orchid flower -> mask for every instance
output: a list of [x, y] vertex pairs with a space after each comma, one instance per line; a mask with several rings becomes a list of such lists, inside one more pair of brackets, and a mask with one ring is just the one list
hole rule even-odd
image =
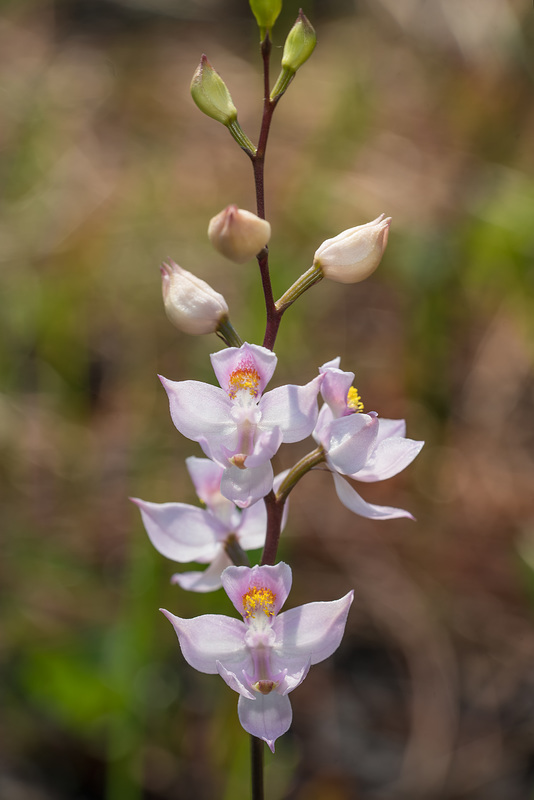
[[[220, 485], [223, 469], [209, 459], [188, 457], [186, 464], [199, 499], [206, 505], [205, 509], [182, 503], [154, 503], [132, 498], [133, 502], [139, 507], [145, 528], [153, 545], [161, 554], [174, 561], [185, 563], [193, 561], [210, 564], [203, 572], [187, 572], [175, 574], [171, 581], [190, 591], [207, 592], [221, 588], [221, 572], [232, 563], [226, 549], [235, 540], [243, 550], [251, 550], [264, 546], [267, 522], [265, 504], [261, 502], [241, 511], [220, 493]], [[286, 473], [282, 473], [275, 480], [275, 486], [280, 483]], [[282, 529], [287, 517], [287, 509], [283, 510]]]
[[337, 494], [341, 502], [354, 513], [368, 518], [385, 519], [404, 517], [414, 518], [409, 512], [401, 509], [367, 503], [340, 475], [364, 482], [375, 482], [394, 476], [411, 463], [420, 451], [424, 442], [405, 438], [406, 425], [404, 420], [379, 419], [376, 412], [364, 413], [364, 407], [357, 390], [353, 387], [354, 373], [339, 370], [340, 359], [336, 358], [320, 367], [320, 372], [324, 377], [320, 392], [325, 402], [320, 411], [313, 436], [325, 451], [326, 461], [332, 472]]
[[265, 741], [274, 753], [274, 741], [289, 729], [292, 718], [292, 709], [287, 695], [303, 681], [310, 667], [331, 655], [340, 644], [353, 595], [352, 591], [337, 601], [309, 603], [278, 614], [291, 589], [292, 575], [290, 566], [282, 562], [274, 566], [228, 567], [221, 575], [223, 587], [237, 610], [243, 616], [243, 621], [223, 615], [208, 614], [190, 619], [183, 619], [161, 609], [173, 625], [184, 657], [189, 664], [201, 672], [220, 675], [229, 686], [239, 694], [238, 713], [241, 724], [247, 732]]
[[270, 461], [282, 442], [297, 442], [307, 437], [313, 430], [318, 414], [317, 395], [324, 376], [319, 375], [304, 386], [288, 385], [279, 387], [263, 394], [265, 387], [273, 375], [277, 361], [276, 354], [263, 347], [246, 343], [239, 347], [232, 347], [211, 355], [211, 362], [221, 388], [193, 380], [177, 382], [160, 378], [168, 395], [173, 423], [182, 434], [200, 444], [206, 455], [223, 468], [220, 490], [222, 495], [243, 509], [268, 494], [273, 485], [273, 471]]

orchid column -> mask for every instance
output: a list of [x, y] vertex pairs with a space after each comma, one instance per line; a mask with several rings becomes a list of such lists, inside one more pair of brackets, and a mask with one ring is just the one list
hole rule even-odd
[[[287, 731], [293, 718], [288, 694], [299, 686], [312, 666], [331, 655], [341, 642], [353, 594], [350, 589], [340, 599], [310, 603], [281, 612], [291, 587], [292, 569], [276, 557], [287, 514], [289, 495], [308, 471], [319, 465], [332, 475], [338, 499], [355, 514], [378, 520], [412, 516], [407, 510], [369, 504], [356, 491], [350, 481], [378, 481], [393, 476], [410, 464], [424, 444], [406, 438], [404, 420], [381, 419], [375, 411], [365, 412], [363, 400], [354, 385], [354, 373], [342, 371], [337, 357], [320, 366], [304, 385], [270, 386], [279, 357], [273, 352], [282, 315], [310, 288], [324, 279], [354, 284], [370, 276], [379, 264], [386, 247], [391, 219], [383, 215], [342, 232], [318, 246], [308, 268], [276, 301], [272, 291], [268, 246], [272, 230], [265, 218], [264, 181], [265, 156], [274, 110], [316, 45], [315, 31], [301, 10], [286, 39], [278, 79], [270, 89], [271, 32], [281, 9], [281, 0], [249, 0], [260, 30], [260, 48], [263, 67], [263, 109], [257, 145], [243, 132], [228, 87], [203, 54], [191, 84], [192, 97], [202, 112], [224, 125], [252, 163], [257, 213], [230, 204], [209, 222], [208, 235], [215, 249], [237, 264], [256, 258], [265, 301], [265, 333], [262, 344], [245, 342], [231, 325], [229, 308], [222, 294], [172, 261], [162, 265], [164, 307], [171, 322], [183, 333], [195, 335], [216, 334], [226, 347], [209, 356], [218, 385], [159, 377], [168, 396], [171, 419], [180, 433], [197, 444], [205, 457], [191, 456], [186, 463], [202, 507], [176, 502], [156, 503], [135, 499], [151, 542], [163, 556], [180, 563], [195, 562], [208, 565], [204, 571], [179, 572], [172, 580], [183, 590], [206, 593], [223, 587], [240, 617], [211, 614], [185, 619], [163, 610], [175, 629], [184, 659], [199, 671], [218, 675], [239, 695], [238, 714], [242, 726], [252, 737], [252, 798], [263, 798], [263, 741], [274, 752], [276, 739]], [[279, 476], [273, 473], [272, 458], [291, 444], [310, 438], [310, 453], [287, 467]], [[261, 564], [251, 565], [246, 551], [263, 546]]]

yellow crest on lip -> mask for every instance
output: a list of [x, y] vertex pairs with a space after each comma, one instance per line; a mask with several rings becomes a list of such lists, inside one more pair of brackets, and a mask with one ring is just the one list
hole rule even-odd
[[262, 587], [251, 586], [247, 592], [242, 597], [244, 616], [249, 617], [255, 617], [257, 611], [263, 611], [267, 617], [274, 616], [274, 606], [276, 599], [275, 594], [269, 589]]
[[355, 387], [350, 387], [348, 391], [347, 398], [347, 406], [353, 411], [361, 414], [364, 410], [364, 405], [358, 391]]
[[258, 394], [258, 388], [260, 381], [260, 377], [252, 360], [248, 359], [240, 362], [238, 366], [230, 375], [228, 385], [228, 393], [231, 399], [234, 399], [238, 391], [243, 390], [248, 391], [253, 398]]

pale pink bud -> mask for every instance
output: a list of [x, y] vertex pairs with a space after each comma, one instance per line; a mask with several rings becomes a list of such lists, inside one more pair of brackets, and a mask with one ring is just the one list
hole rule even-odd
[[231, 205], [210, 220], [208, 231], [208, 236], [215, 249], [229, 259], [237, 263], [243, 263], [251, 259], [261, 251], [267, 244], [270, 238], [271, 230], [270, 224], [265, 220], [248, 211], [239, 208], [235, 205]]
[[391, 218], [382, 214], [376, 219], [366, 224], [345, 230], [335, 237], [324, 241], [314, 255], [314, 265], [320, 268], [325, 277], [343, 283], [355, 283], [365, 279], [375, 270], [380, 262], [387, 243]]
[[196, 335], [212, 333], [216, 331], [221, 323], [228, 318], [228, 306], [223, 296], [217, 292], [207, 283], [179, 266], [171, 260], [161, 265], [163, 299], [166, 313], [169, 319], [177, 328], [186, 333]]

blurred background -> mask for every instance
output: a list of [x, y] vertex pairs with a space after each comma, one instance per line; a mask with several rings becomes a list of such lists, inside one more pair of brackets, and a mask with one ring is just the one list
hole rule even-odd
[[[324, 239], [385, 212], [394, 219], [386, 256], [372, 279], [354, 286], [320, 283], [285, 315], [278, 341], [279, 364], [273, 385], [310, 380], [321, 363], [340, 354], [342, 368], [353, 371], [367, 410], [407, 420], [409, 437], [427, 440], [422, 453], [406, 472], [382, 484], [361, 485], [366, 500], [410, 509], [418, 520], [365, 521], [342, 508], [324, 471], [310, 473], [292, 495], [290, 520], [279, 555], [294, 567], [294, 585], [288, 605], [337, 598], [354, 586], [356, 597], [342, 647], [293, 693], [294, 725], [265, 759], [269, 800], [526, 799], [534, 796], [534, 312], [534, 25], [532, 3], [518, 0], [310, 0], [303, 9], [318, 31], [318, 47], [276, 110], [267, 159], [267, 214], [272, 224], [271, 263], [277, 296], [310, 264], [313, 252]], [[153, 501], [196, 502], [183, 459], [201, 450], [174, 430], [157, 376], [214, 381], [207, 354], [220, 348], [215, 337], [188, 338], [170, 326], [163, 313], [158, 265], [169, 256], [223, 292], [242, 338], [258, 342], [263, 338], [263, 303], [256, 265], [235, 266], [209, 249], [207, 220], [230, 203], [254, 210], [251, 165], [223, 127], [199, 113], [189, 96], [189, 81], [203, 51], [225, 78], [247, 134], [257, 138], [262, 96], [257, 28], [244, 0], [3, 0], [0, 21], [1, 192], [0, 233], [0, 488], [1, 494], [0, 797], [10, 800], [232, 800], [249, 797], [248, 738], [237, 723], [236, 696], [219, 679], [188, 668], [160, 605], [184, 617], [209, 612], [233, 613], [226, 595], [192, 595], [168, 584], [176, 566], [152, 550], [129, 495]], [[301, 3], [288, 0], [274, 31], [273, 80], [285, 37]], [[275, 468], [284, 469], [310, 448], [305, 442], [281, 450]]]

